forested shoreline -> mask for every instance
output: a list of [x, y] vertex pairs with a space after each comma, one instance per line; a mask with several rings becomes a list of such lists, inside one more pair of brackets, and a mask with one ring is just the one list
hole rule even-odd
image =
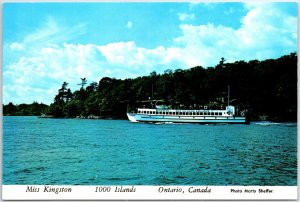
[[148, 76], [139, 77], [132, 79], [120, 79], [105, 77], [98, 82], [90, 82], [85, 78], [81, 78], [80, 89], [73, 91], [68, 87], [68, 83], [62, 81], [62, 85], [50, 106], [38, 103], [14, 105], [13, 102], [3, 106], [3, 115], [33, 115], [48, 114], [58, 118], [93, 117], [102, 118], [125, 119], [127, 110], [132, 110], [143, 103], [140, 101], [151, 99], [163, 99], [165, 103], [173, 108], [197, 108], [205, 106], [211, 109], [223, 107], [227, 104], [227, 86], [230, 86], [230, 101], [232, 105], [236, 106], [241, 110], [247, 110], [252, 120], [259, 120], [264, 119], [272, 121], [297, 121], [297, 53], [292, 53], [276, 59], [268, 59], [263, 61], [253, 60], [248, 62], [242, 61], [238, 61], [231, 63], [227, 63], [225, 59], [221, 58], [220, 62], [214, 67], [205, 68], [198, 66], [184, 70], [180, 69], [174, 70], [167, 69], [164, 73], [160, 74], [153, 72]]

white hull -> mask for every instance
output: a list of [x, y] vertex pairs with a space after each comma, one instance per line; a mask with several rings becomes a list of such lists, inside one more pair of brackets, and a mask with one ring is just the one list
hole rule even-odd
[[132, 122], [163, 122], [184, 123], [247, 123], [245, 117], [225, 116], [194, 116], [192, 115], [188, 116], [168, 115], [149, 115], [145, 114], [127, 113], [127, 115], [128, 119]]

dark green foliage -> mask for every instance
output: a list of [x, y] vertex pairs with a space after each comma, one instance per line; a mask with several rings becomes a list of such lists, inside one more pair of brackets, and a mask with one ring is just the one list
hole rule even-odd
[[[205, 105], [212, 109], [227, 106], [227, 86], [231, 86], [231, 104], [237, 106], [239, 110], [247, 109], [250, 113], [252, 120], [258, 120], [264, 116], [269, 120], [278, 121], [296, 121], [297, 117], [297, 54], [293, 53], [276, 59], [271, 59], [263, 61], [253, 60], [248, 62], [242, 61], [237, 61], [233, 63], [226, 63], [226, 59], [222, 58], [217, 66], [205, 68], [199, 66], [184, 70], [178, 69], [174, 71], [168, 69], [163, 74], [159, 74], [154, 71], [148, 76], [122, 80], [113, 78], [104, 77], [98, 82], [93, 82], [85, 88], [87, 81], [85, 78], [81, 78], [80, 89], [72, 93], [68, 87], [68, 83], [64, 82], [55, 97], [54, 102], [49, 108], [49, 112], [57, 117], [72, 117], [93, 115], [102, 118], [126, 118], [126, 111], [134, 109], [138, 106], [142, 105], [141, 101], [151, 99], [164, 99], [166, 103], [174, 108], [185, 107], [183, 108], [199, 107]], [[8, 114], [15, 110], [14, 105], [8, 104], [5, 110]]]
[[41, 104], [34, 102], [31, 104], [26, 104], [14, 105], [14, 104], [10, 102], [8, 105], [3, 105], [3, 115], [12, 116], [33, 116], [31, 115], [38, 116], [48, 112], [48, 107], [50, 106], [41, 103]]
[[[293, 53], [274, 60], [275, 59], [262, 61], [253, 60], [248, 62], [243, 61], [239, 61], [232, 63], [225, 63], [226, 59], [222, 58], [219, 63], [215, 68], [210, 67], [206, 69], [200, 66], [195, 67], [185, 70], [178, 69], [174, 71], [168, 69], [162, 74], [158, 74], [154, 71], [148, 76], [122, 80], [118, 79], [105, 77], [100, 80], [99, 83], [93, 82], [84, 89], [83, 84], [80, 90], [74, 92], [71, 101], [64, 100], [62, 109], [53, 108], [56, 116], [72, 117], [93, 115], [105, 118], [126, 118], [125, 114], [128, 109], [132, 110], [139, 105], [142, 105], [141, 101], [151, 99], [164, 99], [166, 103], [170, 105], [174, 108], [185, 107], [183, 108], [199, 107], [207, 104], [211, 109], [223, 107], [224, 109], [227, 104], [227, 85], [231, 86], [231, 104], [237, 106], [240, 110], [245, 109], [249, 110], [253, 119], [258, 119], [263, 116], [271, 120], [285, 121], [290, 120], [296, 121], [297, 101], [297, 55]], [[53, 105], [60, 106], [59, 102], [55, 101]], [[82, 84], [86, 82], [84, 77]]]

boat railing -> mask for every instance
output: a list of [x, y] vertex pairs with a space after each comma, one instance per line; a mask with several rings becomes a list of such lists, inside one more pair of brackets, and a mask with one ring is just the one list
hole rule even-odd
[[167, 115], [186, 116], [225, 116], [229, 117], [230, 116], [234, 116], [234, 114], [230, 113], [227, 112], [229, 111], [223, 110], [185, 110], [167, 109], [163, 110], [159, 109], [150, 109], [138, 108], [138, 114], [153, 115]]

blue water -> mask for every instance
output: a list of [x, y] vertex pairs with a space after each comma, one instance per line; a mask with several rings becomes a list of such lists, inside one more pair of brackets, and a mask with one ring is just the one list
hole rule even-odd
[[211, 125], [189, 124], [154, 124], [132, 123], [126, 120], [94, 120], [72, 119], [40, 119], [36, 117], [3, 117], [3, 184], [25, 184], [104, 185], [258, 185], [262, 186], [297, 185], [297, 123], [274, 124], [270, 123], [252, 123], [248, 125], [235, 125], [221, 124]]

